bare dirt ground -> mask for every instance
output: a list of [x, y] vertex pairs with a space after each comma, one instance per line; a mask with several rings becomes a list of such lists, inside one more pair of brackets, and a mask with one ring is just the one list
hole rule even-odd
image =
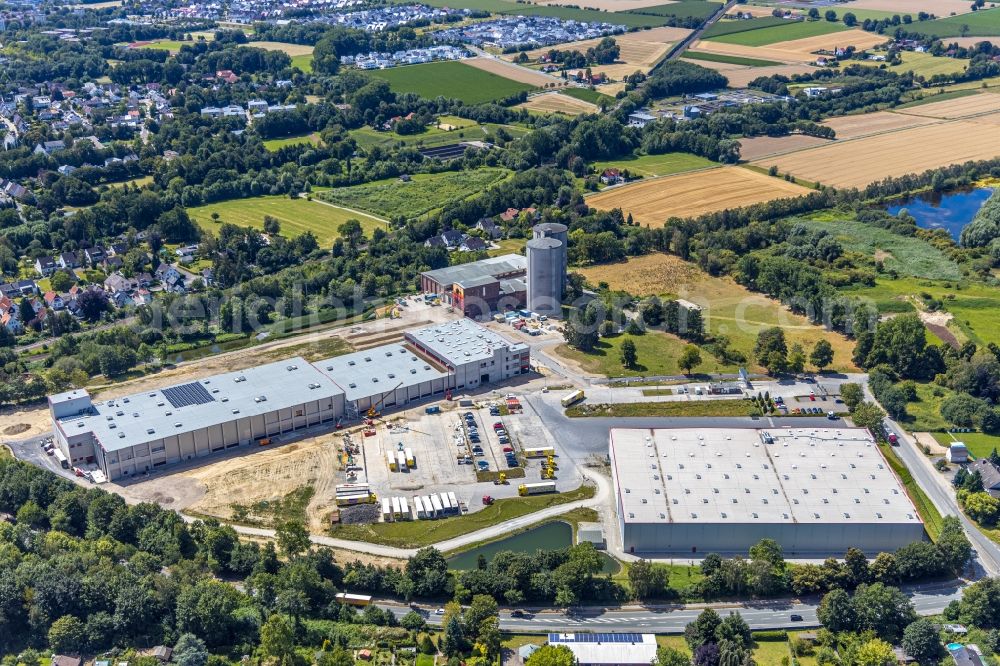
[[896, 113], [902, 114], [947, 119], [963, 118], [979, 114], [994, 112], [1000, 109], [1000, 95], [990, 92], [982, 93], [945, 101], [930, 103], [900, 110]]
[[974, 118], [921, 126], [849, 141], [838, 141], [828, 145], [760, 160], [754, 163], [765, 168], [776, 165], [782, 173], [789, 173], [808, 180], [838, 187], [859, 187], [887, 177], [895, 177], [970, 160], [990, 159], [1000, 153], [1000, 132], [995, 131], [989, 119]]
[[954, 317], [951, 313], [939, 311], [935, 312], [925, 311], [917, 308], [918, 315], [925, 326], [946, 343], [956, 349], [959, 348], [960, 344], [955, 333], [948, 328], [948, 323], [952, 321]]
[[888, 131], [902, 129], [932, 123], [934, 119], [889, 112], [873, 112], [875, 113], [859, 114], [830, 118], [822, 123], [834, 129], [836, 133], [836, 139], [850, 139]]
[[836, 6], [839, 11], [847, 12], [853, 9], [864, 9], [884, 11], [915, 15], [921, 11], [936, 15], [940, 18], [946, 17], [953, 13], [958, 14], [971, 12], [971, 3], [964, 0], [854, 0], [846, 4]]
[[473, 58], [464, 60], [462, 62], [485, 71], [522, 83], [539, 87], [559, 81], [556, 78], [533, 70], [500, 60], [489, 58]]
[[28, 408], [30, 407], [16, 408], [5, 407], [0, 410], [0, 423], [2, 427], [0, 431], [0, 443], [34, 437], [45, 434], [51, 430], [51, 422], [47, 408], [40, 407]]
[[914, 436], [918, 444], [922, 447], [927, 447], [930, 451], [931, 455], [947, 455], [947, 449], [938, 442], [930, 432], [914, 432]]
[[829, 140], [817, 137], [799, 134], [780, 137], [771, 137], [763, 136], [740, 139], [741, 148], [740, 152], [742, 159], [749, 161], [768, 156], [785, 153], [796, 150], [827, 144]]
[[554, 92], [533, 96], [517, 107], [541, 113], [560, 113], [573, 116], [584, 114], [597, 113], [600, 107], [588, 102]]
[[206, 514], [225, 519], [233, 517], [231, 508], [234, 503], [247, 505], [263, 500], [279, 500], [294, 491], [306, 486], [313, 486], [315, 493], [306, 511], [311, 532], [320, 533], [329, 525], [329, 515], [335, 507], [335, 486], [338, 482], [337, 473], [342, 469], [336, 453], [341, 440], [340, 433], [328, 433], [270, 449], [251, 451], [252, 455], [226, 458], [214, 463], [182, 472], [178, 476], [194, 481], [204, 488], [204, 495], [185, 509], [196, 514]]
[[644, 225], [661, 226], [671, 216], [687, 217], [776, 199], [803, 195], [809, 192], [806, 188], [743, 168], [729, 166], [646, 180], [621, 187], [610, 188], [586, 199], [588, 205], [604, 210], [619, 208], [626, 214], [631, 213], [636, 221]]

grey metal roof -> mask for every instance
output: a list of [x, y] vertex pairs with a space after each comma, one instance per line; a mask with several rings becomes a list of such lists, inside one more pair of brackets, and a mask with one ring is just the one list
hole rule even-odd
[[449, 375], [430, 362], [400, 344], [390, 344], [314, 362], [314, 366], [344, 390], [346, 400], [352, 401], [388, 392], [398, 385], [402, 388], [413, 386], [432, 380], [445, 378]]
[[610, 432], [612, 464], [624, 519], [628, 523], [915, 523], [921, 520], [901, 485], [866, 430], [857, 428], [772, 429], [768, 430], [695, 428], [691, 429], [614, 429]]
[[525, 344], [511, 341], [496, 333], [468, 319], [464, 318], [405, 333], [408, 338], [457, 367], [472, 362], [494, 358], [496, 348], [506, 347], [515, 352], [528, 348]]
[[[153, 390], [100, 402], [93, 402], [93, 415], [60, 419], [61, 425], [68, 437], [91, 430], [106, 451], [113, 451], [231, 421], [290, 407], [326, 397], [333, 398], [344, 393], [335, 383], [303, 359], [296, 357], [277, 362], [196, 380], [211, 396], [210, 401], [179, 407], [173, 406], [163, 390]], [[52, 398], [59, 401], [65, 393]]]
[[463, 282], [484, 276], [496, 278], [500, 276], [527, 272], [527, 259], [523, 256], [516, 254], [509, 254], [467, 263], [424, 272], [420, 275], [425, 276], [442, 285], [448, 285]]

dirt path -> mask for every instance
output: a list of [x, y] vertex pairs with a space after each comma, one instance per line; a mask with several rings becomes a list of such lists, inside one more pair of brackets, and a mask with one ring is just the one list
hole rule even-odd
[[960, 348], [960, 343], [956, 335], [946, 326], [954, 318], [952, 314], [940, 311], [932, 312], [925, 311], [918, 308], [918, 315], [925, 326], [944, 342], [956, 349]]

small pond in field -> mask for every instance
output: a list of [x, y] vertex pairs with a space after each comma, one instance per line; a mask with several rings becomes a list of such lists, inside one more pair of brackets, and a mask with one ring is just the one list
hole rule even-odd
[[[532, 553], [538, 550], [559, 550], [572, 546], [573, 530], [569, 523], [558, 521], [548, 523], [456, 555], [448, 559], [449, 568], [453, 570], [475, 570], [480, 554], [489, 562], [498, 552], [507, 551]], [[600, 553], [604, 564], [602, 573], [617, 573], [620, 568], [618, 562], [606, 554]]]
[[889, 213], [895, 215], [904, 209], [915, 218], [917, 225], [922, 228], [931, 229], [943, 228], [948, 231], [952, 238], [957, 242], [963, 229], [974, 217], [981, 207], [995, 190], [987, 187], [979, 187], [970, 189], [926, 193], [897, 202], [887, 207]]

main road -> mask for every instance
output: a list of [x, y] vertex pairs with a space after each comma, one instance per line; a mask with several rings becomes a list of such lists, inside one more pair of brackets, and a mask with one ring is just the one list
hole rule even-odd
[[[662, 633], [682, 633], [686, 625], [691, 622], [706, 608], [712, 608], [722, 615], [739, 612], [753, 630], [802, 628], [819, 626], [817, 612], [820, 598], [805, 599], [763, 600], [758, 602], [672, 605], [629, 606], [616, 608], [590, 607], [573, 608], [563, 612], [544, 609], [523, 609], [517, 618], [508, 610], [500, 610], [500, 626], [502, 630], [517, 633], [545, 631], [557, 633], [583, 631]], [[957, 581], [904, 588], [911, 600], [917, 613], [924, 616], [940, 614], [950, 602], [961, 598], [962, 584]], [[432, 624], [440, 624], [440, 617], [433, 606], [419, 605], [409, 606], [377, 602], [379, 606], [393, 612], [398, 618], [413, 610], [417, 610]], [[792, 620], [793, 615], [802, 618]]]

